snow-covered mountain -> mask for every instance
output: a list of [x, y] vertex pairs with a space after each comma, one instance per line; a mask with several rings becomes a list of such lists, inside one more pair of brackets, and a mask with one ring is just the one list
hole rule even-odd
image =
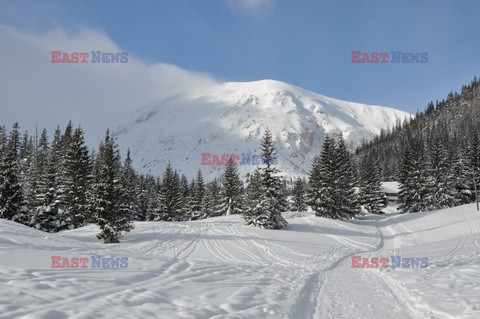
[[[150, 104], [141, 108], [134, 113], [131, 120], [122, 125], [116, 132], [118, 142], [122, 149], [130, 148], [135, 165], [140, 171], [160, 175], [169, 161], [177, 169], [192, 177], [200, 167], [208, 180], [216, 176], [223, 170], [223, 166], [201, 165], [203, 152], [219, 155], [226, 154], [259, 154], [261, 138], [266, 128], [270, 129], [275, 139], [279, 157], [278, 167], [290, 176], [307, 174], [314, 156], [319, 154], [325, 135], [342, 133], [351, 147], [358, 146], [362, 140], [371, 138], [383, 128], [391, 127], [398, 120], [403, 120], [411, 114], [391, 108], [342, 101], [317, 94], [283, 82], [267, 80], [252, 82], [231, 82], [213, 85], [195, 92], [191, 90]], [[242, 176], [255, 168], [251, 165], [238, 165]]]

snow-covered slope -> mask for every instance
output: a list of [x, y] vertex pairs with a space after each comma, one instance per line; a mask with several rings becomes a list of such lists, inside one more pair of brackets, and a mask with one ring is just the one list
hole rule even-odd
[[[480, 318], [480, 215], [474, 204], [433, 212], [402, 215], [390, 214], [381, 216], [367, 215], [358, 221], [344, 222], [316, 217], [309, 213], [284, 213], [290, 225], [286, 230], [264, 230], [246, 226], [240, 216], [226, 216], [192, 222], [136, 222], [134, 230], [119, 244], [101, 244], [94, 238], [99, 229], [93, 225], [55, 234], [47, 234], [0, 218], [0, 318], [189, 318], [274, 318], [278, 319], [335, 318]], [[91, 260], [84, 269], [51, 268], [52, 256], [87, 258], [98, 256], [109, 258], [128, 258], [128, 267], [123, 269], [93, 269]], [[352, 268], [352, 256], [390, 258], [387, 268]], [[428, 266], [424, 268], [392, 268], [392, 256], [428, 258]]]
[[[303, 175], [309, 170], [313, 157], [319, 153], [326, 134], [337, 134], [342, 133], [352, 147], [357, 146], [365, 139], [369, 139], [379, 133], [381, 129], [391, 127], [398, 120], [403, 120], [411, 114], [391, 108], [342, 101], [324, 96], [281, 82], [270, 80], [253, 82], [236, 83], [232, 82], [209, 86], [201, 90], [182, 93], [146, 106], [138, 110], [131, 120], [117, 130], [118, 143], [123, 149], [130, 148], [137, 168], [144, 172], [160, 175], [169, 161], [179, 170], [192, 177], [200, 167], [208, 178], [215, 176], [222, 170], [223, 166], [201, 166], [201, 157], [201, 153], [224, 154], [259, 154], [261, 137], [268, 126], [277, 142], [280, 168], [289, 175]], [[244, 174], [252, 170], [252, 166], [239, 166], [240, 173]]]

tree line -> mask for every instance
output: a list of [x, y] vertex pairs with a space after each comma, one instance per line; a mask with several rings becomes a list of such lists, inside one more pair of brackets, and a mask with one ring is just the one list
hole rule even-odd
[[[315, 157], [307, 178], [298, 178], [290, 183], [280, 176], [280, 170], [268, 160], [248, 174], [244, 184], [231, 160], [222, 175], [206, 184], [201, 170], [190, 180], [168, 163], [161, 178], [135, 172], [128, 150], [123, 162], [113, 136], [108, 130], [98, 149], [89, 150], [85, 143], [83, 130], [69, 123], [63, 132], [57, 127], [50, 142], [46, 129], [38, 135], [21, 134], [19, 125], [15, 123], [9, 133], [4, 126], [0, 126], [0, 218], [9, 219], [48, 232], [52, 232], [79, 227], [89, 223], [97, 223], [101, 229], [97, 237], [105, 242], [118, 242], [121, 236], [132, 229], [134, 221], [185, 221], [232, 214], [241, 214], [249, 225], [270, 229], [282, 229], [288, 225], [281, 213], [288, 210], [303, 211], [309, 208], [318, 216], [339, 219], [353, 218], [362, 211], [381, 214], [385, 203], [385, 197], [380, 188], [380, 180], [400, 182], [399, 208], [402, 213], [439, 209], [472, 202], [475, 198], [473, 182], [480, 183], [480, 131], [477, 127], [480, 122], [480, 82], [475, 77], [470, 85], [463, 86], [461, 94], [451, 92], [445, 100], [429, 103], [424, 112], [417, 112], [416, 116], [385, 131], [371, 141], [365, 143], [352, 155], [348, 150], [342, 136], [326, 136], [320, 154]], [[276, 153], [274, 138], [267, 128], [261, 142], [263, 159], [272, 159]]]
[[[234, 162], [230, 161], [221, 177], [205, 184], [201, 170], [189, 181], [185, 173], [181, 175], [168, 163], [162, 177], [139, 173], [134, 170], [129, 150], [123, 162], [113, 136], [108, 129], [98, 149], [89, 150], [85, 143], [84, 134], [82, 127], [74, 128], [70, 121], [63, 132], [57, 127], [50, 142], [45, 128], [38, 137], [26, 133], [21, 134], [19, 124], [15, 123], [9, 133], [4, 126], [0, 126], [0, 218], [9, 219], [48, 232], [53, 232], [80, 227], [89, 223], [99, 224], [100, 232], [97, 237], [107, 243], [118, 242], [122, 236], [133, 228], [133, 221], [184, 221], [231, 214], [242, 214], [248, 223], [259, 227], [281, 229], [287, 225], [280, 213], [287, 209], [287, 194], [286, 183], [278, 176], [275, 168], [267, 161], [265, 168], [257, 168], [248, 179], [248, 186], [244, 187]], [[275, 154], [274, 140], [267, 129], [261, 146], [266, 154]]]
[[402, 123], [398, 122], [392, 129], [386, 130], [372, 140], [363, 144], [356, 152], [356, 158], [358, 162], [373, 160], [381, 180], [388, 181], [399, 181], [400, 186], [399, 201], [399, 208], [402, 213], [406, 213], [435, 210], [470, 203], [475, 200], [474, 184], [480, 182], [480, 131], [479, 127], [480, 119], [480, 81], [475, 77], [469, 85], [463, 85], [460, 93], [449, 93], [446, 99], [429, 103], [423, 112], [417, 112], [416, 116]]

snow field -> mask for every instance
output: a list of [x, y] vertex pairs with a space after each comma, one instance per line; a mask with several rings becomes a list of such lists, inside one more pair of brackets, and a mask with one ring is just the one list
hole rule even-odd
[[[381, 216], [366, 215], [355, 221], [345, 222], [315, 217], [310, 213], [289, 212], [284, 214], [289, 223], [287, 230], [264, 230], [246, 226], [240, 216], [226, 216], [191, 222], [136, 222], [134, 230], [119, 244], [102, 245], [94, 238], [98, 230], [95, 224], [55, 234], [44, 233], [6, 220], [0, 220], [0, 318], [302, 318], [475, 318], [480, 316], [480, 215], [474, 204], [439, 211], [405, 215], [389, 214]], [[106, 257], [128, 257], [128, 269], [51, 269], [51, 256], [74, 257], [99, 256]], [[351, 257], [355, 255], [366, 257], [428, 257], [429, 265], [426, 269], [351, 268]]]

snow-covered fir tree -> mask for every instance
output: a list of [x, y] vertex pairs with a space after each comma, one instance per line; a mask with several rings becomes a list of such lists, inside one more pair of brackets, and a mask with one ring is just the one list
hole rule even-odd
[[165, 170], [158, 192], [158, 202], [150, 213], [148, 219], [156, 221], [162, 220], [165, 221], [176, 221], [181, 220], [180, 211], [181, 213], [180, 200], [179, 177], [177, 172], [172, 167], [170, 163], [168, 163]]
[[307, 187], [306, 182], [305, 180], [301, 178], [297, 178], [294, 183], [292, 191], [292, 195], [293, 199], [292, 201], [291, 210], [301, 212], [301, 211], [305, 211], [307, 209], [306, 202], [306, 191]]
[[157, 221], [162, 219], [161, 206], [161, 198], [162, 180], [158, 177], [154, 180], [153, 191], [150, 198], [150, 202], [147, 208], [146, 220], [149, 221]]
[[201, 218], [204, 214], [205, 210], [204, 206], [205, 186], [201, 170], [198, 170], [196, 178], [192, 188], [190, 190], [191, 194], [190, 195], [189, 212], [190, 216], [189, 220], [196, 220]]
[[427, 210], [434, 210], [451, 207], [455, 206], [458, 200], [456, 187], [456, 180], [454, 175], [450, 157], [446, 146], [449, 141], [442, 141], [438, 139], [432, 143], [429, 155], [427, 178], [428, 187], [426, 189]]
[[386, 200], [385, 195], [381, 189], [381, 184], [373, 156], [367, 155], [363, 160], [360, 166], [359, 191], [359, 203], [364, 211], [376, 214], [383, 214], [382, 210], [385, 206]]
[[130, 151], [128, 148], [127, 153], [122, 169], [122, 183], [124, 187], [125, 191], [125, 200], [128, 204], [132, 220], [142, 220], [141, 213], [139, 202], [139, 199], [141, 190], [141, 186], [138, 180], [137, 175], [134, 170], [132, 164], [132, 160], [130, 155]]
[[308, 196], [308, 203], [317, 216], [333, 218], [335, 219], [352, 218], [359, 212], [358, 203], [354, 188], [356, 179], [351, 158], [341, 135], [337, 145], [332, 137], [326, 135], [323, 145], [321, 154], [314, 159], [310, 173]]
[[404, 154], [403, 161], [399, 177], [399, 181], [400, 185], [399, 190], [399, 197], [398, 201], [400, 213], [410, 213], [424, 211], [428, 210], [427, 191], [428, 185], [426, 163], [423, 152], [422, 143], [420, 140], [412, 140], [411, 144], [406, 147]]
[[219, 209], [219, 215], [241, 214], [244, 210], [243, 205], [244, 205], [243, 192], [238, 170], [232, 158], [230, 158], [228, 164], [226, 165], [224, 173], [221, 180], [222, 184], [221, 195], [221, 203]]
[[336, 166], [335, 161], [335, 142], [330, 136], [326, 136], [323, 143], [321, 155], [315, 157], [313, 161], [309, 176], [308, 204], [317, 216], [336, 218], [336, 209], [334, 200], [335, 196], [334, 184], [335, 178], [334, 174]]
[[0, 161], [3, 157], [7, 146], [7, 131], [4, 125], [1, 125], [0, 128]]
[[346, 218], [353, 218], [359, 211], [358, 200], [355, 191], [356, 180], [357, 180], [351, 156], [347, 149], [345, 142], [342, 135], [340, 135], [335, 152], [335, 168], [334, 172], [335, 180], [335, 198], [336, 216], [340, 216], [341, 219]]
[[153, 204], [153, 199], [155, 195], [155, 180], [153, 176], [147, 175], [139, 174], [137, 178], [137, 184], [136, 189], [137, 187], [138, 200], [137, 198], [138, 206], [138, 213], [132, 216], [134, 220], [142, 221], [146, 220], [149, 212]]
[[19, 179], [18, 155], [19, 143], [19, 127], [18, 123], [15, 123], [9, 137], [7, 145], [2, 159], [0, 165], [0, 218], [8, 219], [26, 224], [28, 221], [28, 217], [24, 201], [22, 185]]
[[60, 127], [57, 127], [54, 133], [54, 135], [49, 152], [45, 170], [40, 179], [39, 183], [43, 185], [44, 189], [39, 191], [38, 197], [44, 200], [39, 202], [33, 216], [32, 224], [39, 229], [50, 232], [55, 232], [66, 228], [65, 215], [59, 208], [59, 202], [57, 198], [61, 161], [62, 154], [61, 135]]
[[220, 183], [219, 183], [217, 178], [215, 178], [206, 185], [206, 193], [204, 199], [204, 205], [206, 212], [204, 218], [209, 217], [221, 216], [220, 206], [221, 207], [222, 200]]
[[188, 213], [190, 188], [186, 174], [182, 174], [181, 179], [180, 177], [179, 192], [180, 195], [179, 202], [180, 211], [179, 216], [179, 220], [188, 220]]
[[93, 198], [91, 186], [93, 179], [89, 152], [84, 140], [84, 131], [79, 127], [74, 130], [73, 134], [65, 146], [66, 156], [65, 155], [66, 177], [68, 181], [66, 190], [67, 194], [66, 210], [70, 218], [70, 227], [80, 227], [93, 220], [91, 215], [92, 209], [89, 202]]
[[105, 140], [100, 144], [97, 160], [97, 170], [95, 174], [95, 213], [96, 221], [100, 228], [100, 233], [96, 236], [105, 243], [117, 243], [125, 233], [129, 232], [134, 227], [130, 220], [130, 214], [128, 204], [124, 198], [125, 190], [121, 182], [121, 168], [120, 157], [114, 140], [107, 129]]
[[464, 153], [466, 152], [464, 151], [460, 152], [455, 152], [451, 154], [452, 168], [452, 172], [454, 179], [454, 183], [456, 203], [460, 205], [470, 203], [474, 195], [473, 188], [473, 172], [469, 166], [467, 162], [467, 157]]
[[262, 228], [269, 229], [282, 229], [287, 226], [287, 222], [280, 213], [286, 209], [284, 205], [286, 202], [284, 195], [280, 190], [281, 186], [281, 182], [278, 176], [279, 170], [273, 165], [278, 161], [274, 145], [273, 137], [267, 128], [262, 141], [262, 155], [264, 167], [261, 168], [261, 194], [259, 203], [253, 208], [253, 210], [244, 215], [247, 225], [251, 225]]
[[260, 170], [257, 166], [253, 173], [249, 175], [247, 183], [248, 183], [245, 192], [245, 207], [243, 215], [248, 217], [253, 212], [256, 207], [260, 202], [261, 197], [262, 193], [262, 178]]

